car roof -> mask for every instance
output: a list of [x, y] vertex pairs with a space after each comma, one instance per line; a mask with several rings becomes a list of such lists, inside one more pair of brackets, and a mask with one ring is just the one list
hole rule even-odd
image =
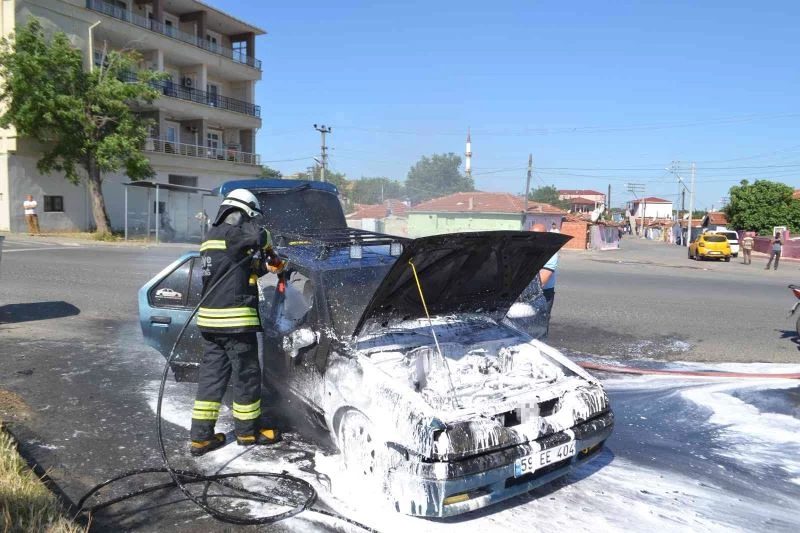
[[235, 189], [243, 188], [254, 192], [285, 189], [293, 189], [299, 187], [306, 187], [312, 189], [329, 192], [333, 194], [338, 194], [338, 190], [335, 185], [330, 183], [305, 180], [279, 179], [252, 179], [248, 180], [233, 180], [224, 182], [219, 188], [214, 189], [213, 193], [224, 196]]

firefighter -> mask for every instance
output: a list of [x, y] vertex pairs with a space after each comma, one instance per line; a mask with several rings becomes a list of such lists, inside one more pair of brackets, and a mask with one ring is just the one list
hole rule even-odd
[[[203, 338], [204, 353], [200, 368], [198, 388], [192, 414], [190, 454], [199, 456], [225, 445], [225, 434], [214, 433], [223, 395], [233, 374], [233, 413], [237, 443], [244, 446], [276, 443], [281, 437], [277, 430], [260, 427], [261, 407], [261, 369], [259, 364], [256, 332], [262, 330], [258, 310], [258, 292], [257, 277], [268, 271], [278, 273], [285, 268], [285, 262], [272, 252], [270, 234], [252, 220], [261, 213], [258, 199], [247, 189], [236, 189], [229, 193], [222, 202], [215, 220], [200, 248], [203, 282], [203, 295], [222, 278], [226, 276], [207, 297], [198, 311], [197, 324]], [[261, 249], [269, 261], [241, 261]]]

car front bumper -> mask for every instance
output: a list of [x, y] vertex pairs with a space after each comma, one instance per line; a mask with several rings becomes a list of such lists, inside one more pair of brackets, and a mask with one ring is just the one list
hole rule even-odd
[[[609, 411], [577, 425], [570, 430], [574, 434], [576, 455], [520, 477], [515, 477], [515, 461], [539, 450], [529, 444], [519, 445], [486, 454], [450, 462], [409, 462], [391, 471], [388, 480], [391, 496], [396, 510], [405, 514], [430, 517], [443, 517], [456, 515], [488, 506], [534, 489], [566, 474], [573, 468], [596, 456], [613, 430], [614, 415]], [[541, 438], [537, 442], [543, 449], [555, 447], [568, 441], [571, 435], [566, 432], [560, 432]]]

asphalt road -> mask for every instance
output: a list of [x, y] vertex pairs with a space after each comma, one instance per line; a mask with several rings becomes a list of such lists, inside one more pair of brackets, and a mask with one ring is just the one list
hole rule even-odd
[[763, 269], [767, 258], [755, 256], [752, 265], [742, 265], [740, 257], [729, 262], [698, 262], [687, 259], [686, 248], [656, 242], [627, 238], [622, 241], [622, 249], [615, 251], [577, 253], [569, 250], [561, 253], [554, 312], [549, 343], [566, 350], [624, 358], [652, 357], [657, 359], [720, 362], [800, 362], [800, 351], [795, 330], [795, 317], [787, 317], [795, 299], [786, 285], [795, 282], [800, 283], [800, 263], [784, 262], [777, 271]]
[[[0, 267], [0, 359], [0, 419], [8, 420], [23, 444], [23, 453], [41, 464], [67, 496], [75, 501], [87, 488], [119, 471], [159, 464], [153, 425], [154, 391], [164, 360], [143, 344], [137, 320], [136, 290], [186, 247], [107, 246], [12, 238], [6, 241]], [[541, 530], [543, 516], [556, 517], [565, 528], [593, 529], [582, 510], [593, 513], [609, 528], [643, 530], [665, 525], [667, 530], [685, 527], [792, 530], [792, 516], [800, 516], [800, 466], [781, 463], [781, 457], [800, 457], [800, 441], [775, 429], [798, 426], [800, 388], [793, 382], [730, 383], [718, 391], [712, 382], [611, 378], [606, 383], [619, 421], [604, 458], [556, 485], [477, 516], [475, 526], [508, 530]], [[550, 343], [579, 357], [628, 359], [795, 362], [799, 359], [791, 321], [785, 317], [793, 299], [786, 287], [799, 268], [787, 263], [777, 272], [767, 272], [759, 265], [697, 263], [686, 260], [684, 250], [663, 244], [626, 240], [621, 251], [598, 253], [563, 252]], [[364, 510], [319, 480], [319, 465], [331, 457], [331, 450], [293, 433], [282, 448], [241, 457], [230, 452], [217, 467], [287, 469], [316, 482], [324, 502], [359, 517]], [[179, 496], [162, 494], [95, 518], [95, 530], [230, 530], [183, 504], [164, 506]], [[190, 384], [169, 385], [166, 428], [170, 455], [184, 456], [187, 405], [194, 391]], [[360, 517], [383, 531], [403, 527], [422, 530], [459, 529], [465, 521], [437, 522], [377, 521], [370, 515]], [[329, 521], [301, 518], [273, 530], [349, 530]], [[739, 407], [747, 424], [738, 431], [719, 405]]]

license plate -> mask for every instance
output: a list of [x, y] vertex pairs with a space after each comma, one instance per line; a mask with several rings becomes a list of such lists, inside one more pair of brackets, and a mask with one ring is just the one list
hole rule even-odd
[[572, 440], [567, 443], [520, 458], [515, 461], [515, 477], [519, 477], [554, 463], [573, 457], [575, 454], [575, 441]]

